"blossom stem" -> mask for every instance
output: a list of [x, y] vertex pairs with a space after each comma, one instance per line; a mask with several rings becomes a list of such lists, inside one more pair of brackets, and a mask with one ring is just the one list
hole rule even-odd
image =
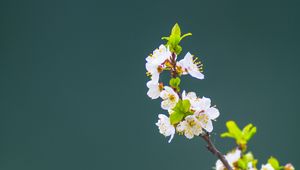
[[[179, 76], [176, 69], [176, 53], [174, 52], [172, 52], [172, 55], [170, 59], [171, 61], [170, 60], [172, 67], [170, 71], [171, 71], [171, 77], [174, 78], [178, 77]], [[180, 98], [181, 98], [181, 94], [176, 90], [178, 89], [174, 89], [179, 97]]]
[[171, 75], [172, 78], [176, 78], [178, 75], [176, 69], [176, 53], [172, 52], [171, 61], [172, 66]]
[[209, 133], [206, 132], [205, 134], [201, 136], [207, 143], [208, 144], [207, 147], [208, 150], [217, 157], [219, 158], [219, 159], [223, 164], [226, 168], [228, 170], [232, 170], [232, 169], [228, 162], [224, 156], [215, 146], [211, 140]]

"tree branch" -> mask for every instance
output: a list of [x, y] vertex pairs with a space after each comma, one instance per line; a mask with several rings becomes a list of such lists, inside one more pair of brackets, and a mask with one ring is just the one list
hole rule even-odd
[[211, 140], [209, 133], [206, 132], [205, 134], [201, 136], [207, 143], [208, 145], [207, 144], [207, 149], [213, 154], [219, 158], [219, 159], [223, 164], [226, 168], [228, 170], [232, 170], [232, 169], [228, 162], [225, 158], [223, 154], [219, 151], [218, 150], [214, 145]]

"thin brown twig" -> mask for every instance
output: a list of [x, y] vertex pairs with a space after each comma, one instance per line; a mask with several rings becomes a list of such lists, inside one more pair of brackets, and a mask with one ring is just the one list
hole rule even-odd
[[205, 133], [205, 134], [201, 136], [207, 143], [208, 145], [207, 144], [207, 149], [213, 154], [219, 158], [219, 159], [223, 164], [226, 168], [228, 170], [232, 170], [232, 169], [225, 157], [215, 146], [212, 142], [210, 137], [209, 133]]

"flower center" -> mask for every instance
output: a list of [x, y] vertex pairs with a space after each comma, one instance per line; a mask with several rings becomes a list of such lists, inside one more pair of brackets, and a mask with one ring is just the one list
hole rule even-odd
[[173, 102], [175, 102], [176, 98], [175, 95], [171, 94], [169, 94], [169, 100]]
[[164, 83], [159, 83], [159, 87], [158, 85], [159, 91], [162, 91], [164, 87], [163, 84]]
[[206, 114], [202, 114], [198, 116], [197, 117], [198, 120], [203, 122], [206, 123], [208, 122], [209, 118]]
[[191, 127], [196, 125], [196, 122], [193, 120], [188, 122]]
[[163, 71], [163, 67], [162, 66], [158, 66], [157, 69], [158, 73], [161, 73]]

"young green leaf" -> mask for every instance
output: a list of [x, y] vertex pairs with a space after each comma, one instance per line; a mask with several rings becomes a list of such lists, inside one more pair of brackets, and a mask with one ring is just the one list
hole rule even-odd
[[247, 169], [247, 162], [245, 160], [241, 159], [239, 159], [237, 163], [239, 168], [242, 169], [242, 170]]
[[173, 112], [170, 116], [170, 121], [172, 125], [179, 123], [184, 117], [185, 114], [181, 112]]
[[181, 30], [177, 22], [173, 27], [171, 32], [171, 36], [179, 36], [180, 38], [181, 34]]
[[244, 127], [242, 132], [243, 136], [245, 139], [246, 140], [248, 141], [253, 137], [257, 130], [255, 126], [252, 124], [248, 124], [248, 125]]
[[221, 134], [221, 137], [228, 137], [233, 138], [237, 140], [240, 140], [242, 137], [242, 133], [240, 129], [234, 121], [228, 121], [226, 124], [228, 131], [228, 132]]
[[182, 37], [181, 35], [180, 41], [184, 38], [188, 36], [192, 36], [192, 33], [188, 33], [184, 34]]
[[169, 82], [170, 86], [174, 88], [177, 88], [180, 84], [181, 81], [179, 77], [175, 77], [177, 78], [171, 78]]
[[268, 160], [268, 163], [271, 164], [272, 167], [276, 170], [280, 170], [280, 164], [278, 160], [274, 157], [270, 157]]
[[193, 113], [190, 112], [190, 107], [191, 105], [189, 100], [179, 100], [176, 105], [172, 110], [173, 110], [173, 112], [170, 116], [170, 118], [171, 124], [175, 124], [180, 122], [185, 116], [193, 114]]
[[187, 113], [190, 109], [191, 104], [189, 100], [185, 99], [187, 100], [183, 100], [182, 103], [182, 111], [185, 113]]

